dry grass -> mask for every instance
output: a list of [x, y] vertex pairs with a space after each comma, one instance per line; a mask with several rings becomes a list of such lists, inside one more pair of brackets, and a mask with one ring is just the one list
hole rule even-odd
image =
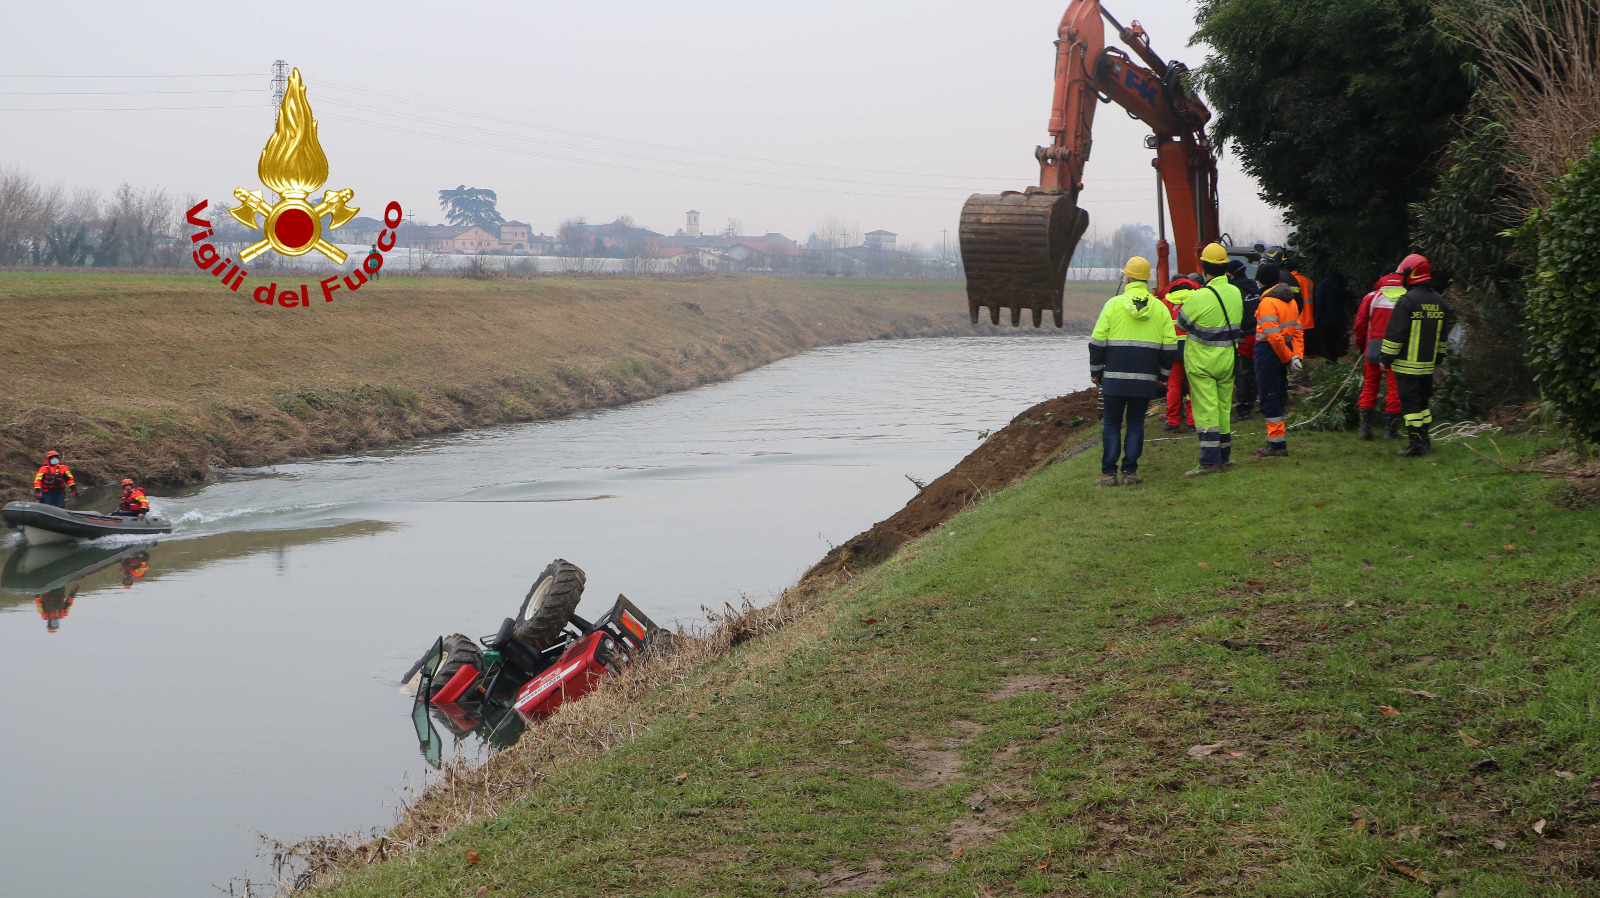
[[721, 379], [816, 346], [871, 339], [970, 333], [959, 282], [818, 282], [739, 277], [680, 280], [468, 280], [394, 277], [310, 309], [265, 308], [196, 276], [71, 272], [0, 272], [0, 317], [15, 324], [0, 337], [0, 484], [17, 492], [46, 444], [63, 450], [81, 482], [92, 484], [128, 475], [171, 485], [201, 481], [214, 465], [263, 465], [286, 457], [368, 449], [428, 435], [505, 422], [532, 420], [641, 399]]
[[1456, 0], [1439, 6], [1439, 19], [1446, 29], [1474, 47], [1500, 89], [1493, 99], [1497, 119], [1506, 126], [1508, 171], [1518, 190], [1540, 209], [1548, 205], [1550, 186], [1567, 172], [1572, 162], [1585, 156], [1600, 130], [1600, 0]]
[[722, 678], [730, 682], [775, 665], [825, 634], [826, 615], [813, 614], [849, 577], [843, 574], [809, 581], [784, 592], [774, 603], [758, 607], [747, 599], [740, 608], [706, 609], [707, 625], [695, 632], [680, 631], [652, 656], [625, 668], [619, 675], [603, 679], [583, 700], [564, 705], [541, 725], [529, 729], [517, 744], [480, 763], [458, 757], [445, 763], [421, 792], [399, 809], [397, 823], [386, 832], [371, 839], [356, 835], [332, 835], [287, 843], [262, 835], [285, 892], [329, 885], [351, 871], [409, 855], [430, 846], [457, 828], [496, 816], [556, 770], [595, 758], [650, 728], [665, 706], [645, 702], [674, 694], [692, 673], [703, 675], [708, 663], [727, 659], [734, 648], [759, 637], [776, 637], [741, 655], [738, 671], [726, 671]]

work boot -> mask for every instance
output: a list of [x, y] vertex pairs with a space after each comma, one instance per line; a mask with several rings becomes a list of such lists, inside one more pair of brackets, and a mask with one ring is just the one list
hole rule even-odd
[[1164, 425], [1164, 431], [1170, 433], [1176, 433], [1181, 431], [1181, 426], [1178, 424], [1168, 423]]
[[1096, 481], [1098, 485], [1110, 487], [1114, 487], [1119, 485], [1118, 477], [1115, 473], [1103, 475]]
[[1384, 434], [1386, 439], [1400, 439], [1400, 427], [1402, 419], [1402, 415], [1398, 413], [1387, 413]]
[[1226, 471], [1225, 467], [1218, 465], [1202, 465], [1185, 473], [1185, 477], [1196, 477], [1222, 473]]
[[1364, 408], [1359, 410], [1359, 418], [1358, 439], [1362, 441], [1370, 441], [1374, 438], [1372, 426], [1373, 410]]
[[1252, 416], [1252, 411], [1248, 408], [1241, 408], [1235, 410], [1231, 418], [1231, 423], [1237, 423], [1250, 420]]
[[1269, 444], [1254, 450], [1254, 456], [1260, 458], [1273, 458], [1288, 457], [1288, 451], [1286, 446], [1276, 446]]
[[1135, 485], [1143, 482], [1143, 478], [1135, 473], [1124, 472], [1120, 475], [1122, 485]]
[[1428, 435], [1427, 428], [1423, 427], [1408, 427], [1409, 442], [1407, 447], [1396, 454], [1401, 457], [1416, 458], [1428, 455], [1431, 450], [1431, 442]]

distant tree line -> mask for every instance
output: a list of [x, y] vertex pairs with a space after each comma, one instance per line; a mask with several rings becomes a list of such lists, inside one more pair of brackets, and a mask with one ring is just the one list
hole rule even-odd
[[188, 254], [177, 236], [185, 209], [194, 201], [179, 202], [159, 188], [136, 188], [124, 182], [109, 198], [92, 189], [42, 184], [30, 174], [18, 168], [0, 169], [0, 266], [172, 267], [180, 263]]

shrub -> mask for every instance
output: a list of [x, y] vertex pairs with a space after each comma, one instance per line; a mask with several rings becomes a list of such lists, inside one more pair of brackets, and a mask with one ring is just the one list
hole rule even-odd
[[1538, 244], [1537, 265], [1529, 280], [1528, 325], [1531, 363], [1544, 396], [1560, 420], [1581, 440], [1600, 443], [1600, 315], [1600, 202], [1600, 139], [1588, 151], [1552, 188], [1550, 206], [1533, 218]]

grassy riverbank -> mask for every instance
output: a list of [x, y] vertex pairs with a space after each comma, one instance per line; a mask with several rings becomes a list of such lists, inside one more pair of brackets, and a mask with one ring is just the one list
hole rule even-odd
[[[968, 510], [880, 566], [829, 592], [788, 599], [799, 613], [786, 628], [750, 640], [635, 702], [567, 714], [432, 800], [478, 808], [476, 818], [420, 852], [358, 871], [324, 891], [334, 896], [882, 894], [886, 895], [1555, 896], [1593, 894], [1600, 867], [1600, 574], [1595, 564], [1597, 512], [1556, 506], [1560, 485], [1501, 473], [1458, 444], [1421, 463], [1394, 459], [1391, 444], [1359, 444], [1345, 434], [1295, 436], [1292, 459], [1245, 463], [1229, 476], [1184, 480], [1197, 452], [1192, 438], [1152, 444], [1140, 488], [1096, 488], [1097, 452], [1074, 456]], [[607, 752], [562, 747], [621, 733]], [[1500, 439], [1509, 459], [1535, 448], [1526, 440]]]
[[[168, 485], [199, 481], [215, 465], [258, 465], [296, 456], [367, 449], [470, 427], [538, 419], [645, 398], [721, 379], [816, 346], [871, 339], [972, 333], [960, 282], [789, 280], [767, 278], [471, 280], [393, 277], [310, 308], [265, 308], [200, 276], [69, 272], [0, 272], [0, 317], [11, 324], [0, 337], [0, 486], [14, 498], [28, 484], [44, 447], [61, 448], [81, 481], [93, 484], [129, 475]], [[1089, 284], [1069, 296], [1074, 318], [1085, 331], [1108, 287]]]

